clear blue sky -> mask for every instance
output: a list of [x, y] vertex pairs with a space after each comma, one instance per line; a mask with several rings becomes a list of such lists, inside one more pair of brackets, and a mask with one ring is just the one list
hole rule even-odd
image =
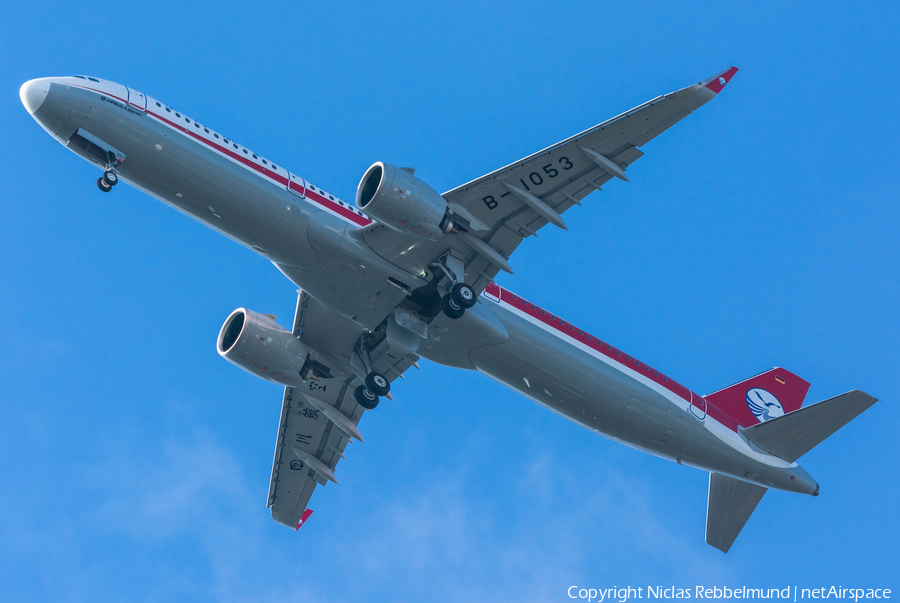
[[[898, 588], [898, 318], [898, 133], [897, 3], [545, 2], [427, 4], [255, 3], [243, 10], [223, 3], [6, 3], [0, 10], [0, 109], [4, 124], [0, 214], [0, 333], [0, 584], [6, 601], [565, 601], [568, 586], [719, 585], [765, 587], [837, 585]], [[566, 217], [570, 231], [547, 230], [512, 256], [516, 275], [499, 282], [705, 393], [780, 364], [812, 382], [808, 404], [858, 387], [883, 400], [801, 461], [822, 486], [819, 498], [768, 493], [727, 557], [703, 543], [707, 475], [607, 441], [480, 376], [423, 362], [361, 426], [367, 442], [353, 444], [337, 469], [341, 484], [317, 490], [312, 521], [297, 534], [273, 522], [265, 506], [281, 393], [219, 359], [214, 340], [227, 314], [239, 305], [277, 314], [289, 325], [295, 288], [268, 262], [126, 185], [105, 196], [94, 187], [99, 171], [47, 137], [20, 104], [17, 89], [28, 78], [84, 73], [119, 81], [167, 102], [348, 200], [365, 169], [376, 160], [417, 167], [417, 175], [442, 192], [655, 97], [733, 66], [741, 70], [720, 97], [643, 148], [646, 155], [629, 170], [630, 184], [614, 181]]]

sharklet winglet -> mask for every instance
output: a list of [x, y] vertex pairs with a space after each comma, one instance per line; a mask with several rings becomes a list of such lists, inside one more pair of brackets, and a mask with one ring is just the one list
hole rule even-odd
[[298, 531], [301, 526], [306, 522], [313, 512], [314, 511], [310, 509], [306, 509], [303, 513], [294, 531]]

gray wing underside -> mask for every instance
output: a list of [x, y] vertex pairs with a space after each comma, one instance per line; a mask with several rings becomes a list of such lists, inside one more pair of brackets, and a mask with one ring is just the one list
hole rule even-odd
[[[308, 382], [296, 388], [285, 388], [277, 434], [267, 505], [276, 521], [293, 528], [297, 527], [317, 485], [325, 485], [330, 478], [311, 466], [318, 461], [333, 474], [351, 439], [347, 422], [357, 427], [365, 410], [356, 403], [353, 392], [360, 379], [349, 369], [350, 355], [361, 332], [360, 327], [304, 293], [300, 292], [292, 332], [324, 354], [320, 357], [334, 372], [344, 371], [332, 377]], [[384, 340], [370, 352], [374, 369], [393, 381], [418, 359], [414, 355], [401, 356], [390, 353]]]
[[[524, 239], [534, 235], [549, 222], [547, 216], [508, 187], [514, 187], [531, 195], [559, 217], [616, 175], [623, 176], [626, 169], [644, 154], [639, 148], [713, 98], [721, 88], [715, 83], [729, 80], [737, 70], [732, 68], [706, 80], [651, 100], [637, 107], [522, 159], [442, 194], [456, 222], [466, 232], [463, 237], [449, 235], [442, 238], [439, 245], [455, 248], [465, 259], [467, 282], [480, 293], [500, 269], [500, 261], [489, 259], [490, 251], [479, 250], [463, 239], [472, 235], [507, 260]], [[441, 251], [434, 242], [419, 242], [410, 247], [410, 240], [404, 237], [401, 242], [390, 230], [376, 224], [368, 228], [365, 239], [375, 251], [417, 274]]]

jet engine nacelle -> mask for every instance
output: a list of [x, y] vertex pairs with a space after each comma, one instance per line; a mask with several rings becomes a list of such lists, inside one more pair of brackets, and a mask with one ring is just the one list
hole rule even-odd
[[220, 355], [233, 364], [260, 378], [285, 386], [295, 387], [301, 383], [310, 369], [308, 349], [288, 331], [269, 317], [244, 308], [240, 308], [231, 313], [225, 322], [218, 336], [217, 349]]
[[449, 232], [453, 224], [447, 212], [447, 204], [441, 195], [407, 170], [395, 167], [383, 162], [377, 162], [366, 171], [358, 187], [356, 198], [356, 203], [360, 210], [371, 218], [397, 231], [430, 239], [436, 239]]

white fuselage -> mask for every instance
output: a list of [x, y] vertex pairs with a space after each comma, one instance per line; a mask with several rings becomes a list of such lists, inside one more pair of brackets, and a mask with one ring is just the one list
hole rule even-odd
[[[118, 171], [122, 180], [265, 256], [298, 286], [324, 304], [365, 328], [374, 328], [406, 296], [402, 290], [383, 286], [391, 278], [415, 287], [423, 284], [421, 275], [411, 274], [375, 253], [354, 232], [372, 222], [355, 207], [293, 173], [156, 100], [124, 86], [94, 78], [64, 77], [33, 80], [22, 87], [22, 100], [37, 121], [60, 142], [95, 164], [104, 165], [86, 149], [85, 137], [95, 136], [125, 154]], [[626, 444], [666, 458], [769, 487], [813, 495], [818, 485], [802, 468], [752, 447], [742, 435], [736, 421], [695, 393], [655, 369], [492, 283], [457, 328], [446, 328], [439, 340], [428, 339], [416, 354], [449, 365], [475, 369], [589, 429]], [[335, 283], [352, 283], [359, 296], [342, 295]]]

